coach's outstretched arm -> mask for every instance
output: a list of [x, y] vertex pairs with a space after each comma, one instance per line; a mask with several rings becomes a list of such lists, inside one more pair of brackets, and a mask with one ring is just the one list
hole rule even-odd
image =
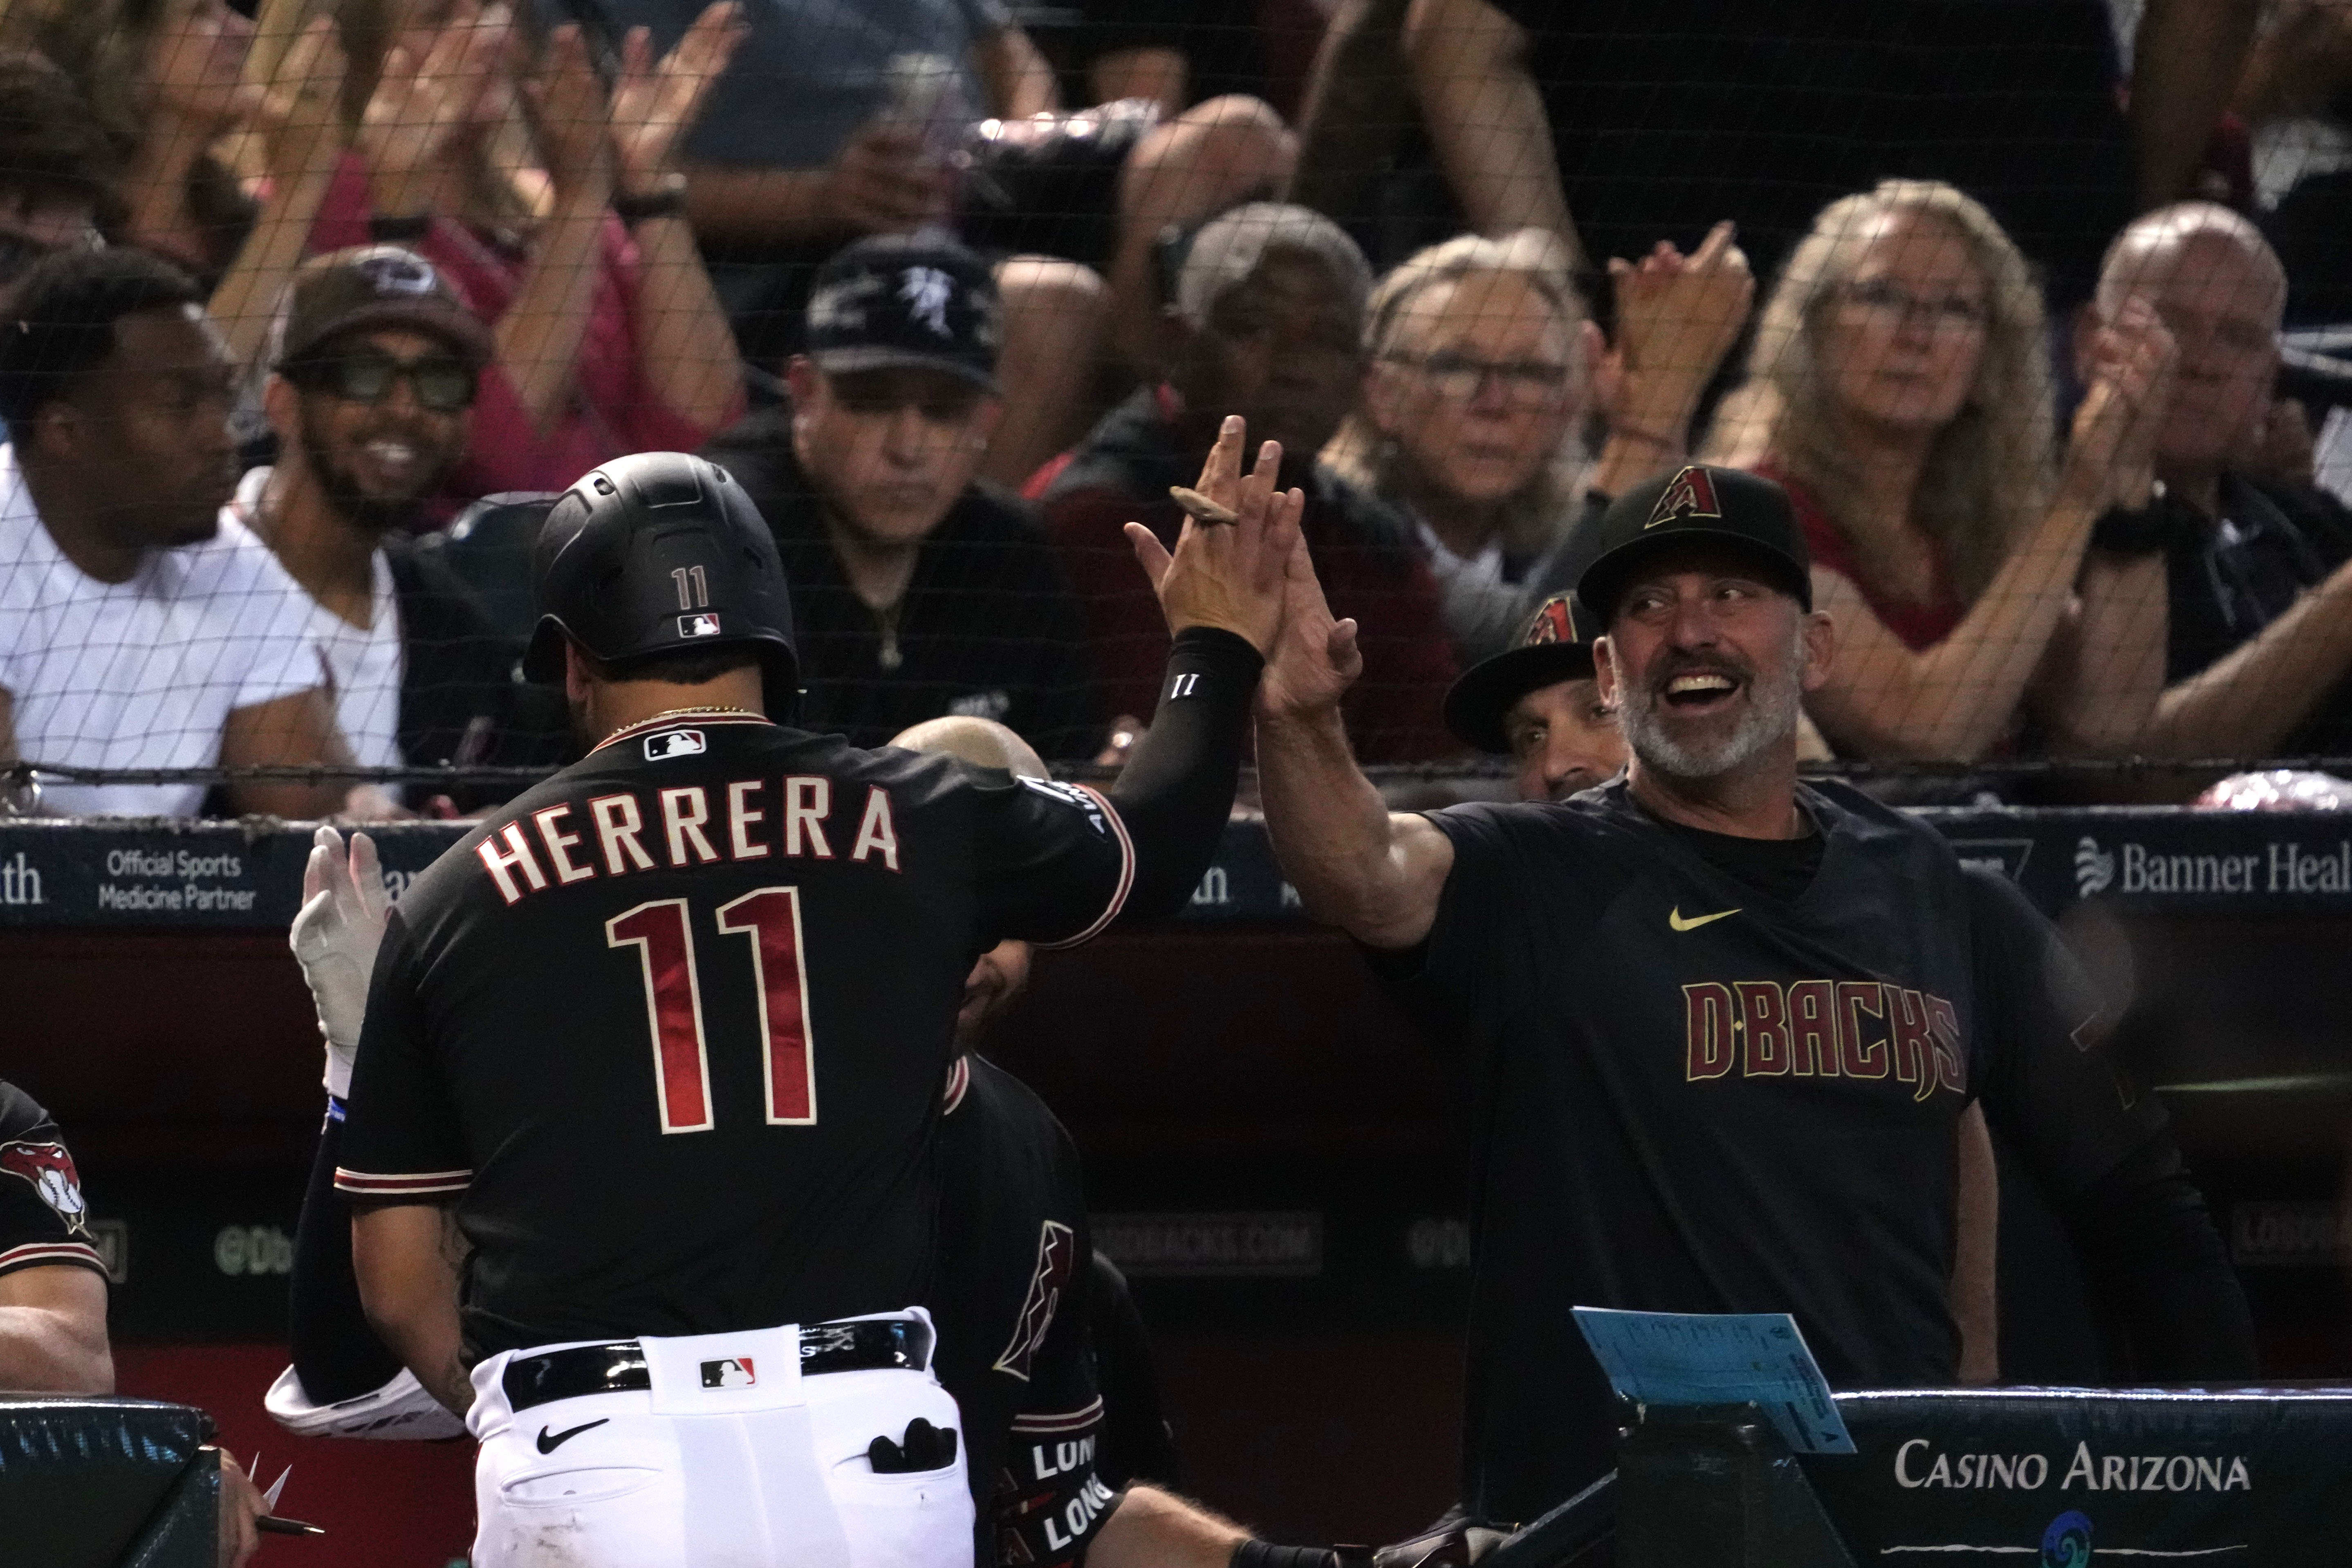
[[1156, 716], [1108, 795], [1135, 846], [1135, 881], [1125, 905], [1129, 915], [1150, 918], [1175, 913], [1195, 889], [1213, 858], [1232, 805], [1253, 690], [1281, 628], [1286, 609], [1286, 563], [1301, 545], [1302, 492], [1275, 488], [1282, 452], [1277, 442], [1264, 442], [1248, 474], [1242, 471], [1247, 428], [1238, 416], [1227, 417], [1200, 476], [1198, 493], [1232, 518], [1216, 521], [1188, 516], [1172, 556], [1148, 528], [1129, 522], [1126, 532], [1158, 595], [1173, 640]]
[[1372, 948], [1411, 948], [1428, 936], [1454, 855], [1452, 840], [1419, 815], [1392, 814], [1354, 761], [1340, 715], [1339, 700], [1363, 669], [1355, 621], [1332, 619], [1302, 537], [1294, 544], [1286, 565], [1284, 631], [1257, 694], [1256, 750], [1267, 829], [1278, 859], [1311, 917], [1338, 926]]

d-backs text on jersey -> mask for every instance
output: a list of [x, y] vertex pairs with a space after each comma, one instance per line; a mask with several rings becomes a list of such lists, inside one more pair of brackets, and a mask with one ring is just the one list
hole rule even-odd
[[1913, 1100], [1925, 1101], [1940, 1088], [1965, 1093], [1960, 1033], [1957, 1009], [1944, 997], [1885, 982], [1809, 979], [1785, 983], [1775, 981], [1705, 982], [1684, 984], [1686, 1028], [1686, 1079], [1694, 1083], [1724, 1078], [1738, 1067], [1742, 1078], [1807, 1077], [1885, 1079], [1915, 1085]]

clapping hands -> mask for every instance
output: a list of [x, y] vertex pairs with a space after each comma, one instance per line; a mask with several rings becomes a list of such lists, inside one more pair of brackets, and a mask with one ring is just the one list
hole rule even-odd
[[677, 171], [678, 145], [698, 118], [709, 93], [749, 32], [740, 5], [725, 0], [707, 6], [672, 50], [656, 60], [648, 29], [633, 27], [624, 40], [610, 103], [610, 133], [619, 188], [625, 195], [646, 194]]
[[2110, 505], [2143, 507], [2152, 492], [2156, 443], [2168, 415], [2178, 353], [2172, 335], [2148, 302], [2136, 297], [2126, 300], [2112, 321], [2097, 328], [2086, 359], [2089, 387], [2073, 419], [2064, 482], [2069, 492], [2095, 512]]

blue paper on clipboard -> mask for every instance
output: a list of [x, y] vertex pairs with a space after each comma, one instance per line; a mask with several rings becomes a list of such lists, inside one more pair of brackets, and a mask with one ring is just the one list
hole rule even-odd
[[1789, 1314], [1683, 1314], [1627, 1311], [1579, 1306], [1574, 1318], [1615, 1390], [1622, 1395], [1650, 1405], [1757, 1405], [1794, 1453], [1852, 1454], [1857, 1451], [1823, 1375]]

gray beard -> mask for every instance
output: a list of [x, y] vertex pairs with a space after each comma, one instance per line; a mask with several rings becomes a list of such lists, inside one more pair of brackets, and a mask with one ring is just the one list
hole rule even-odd
[[1620, 722], [1630, 748], [1647, 769], [1677, 780], [1702, 781], [1723, 776], [1745, 766], [1771, 747], [1793, 739], [1801, 705], [1802, 643], [1793, 643], [1787, 661], [1778, 671], [1759, 672], [1748, 686], [1748, 708], [1729, 732], [1718, 739], [1689, 743], [1671, 734], [1658, 710], [1660, 699], [1648, 689], [1626, 685], [1620, 699]]

